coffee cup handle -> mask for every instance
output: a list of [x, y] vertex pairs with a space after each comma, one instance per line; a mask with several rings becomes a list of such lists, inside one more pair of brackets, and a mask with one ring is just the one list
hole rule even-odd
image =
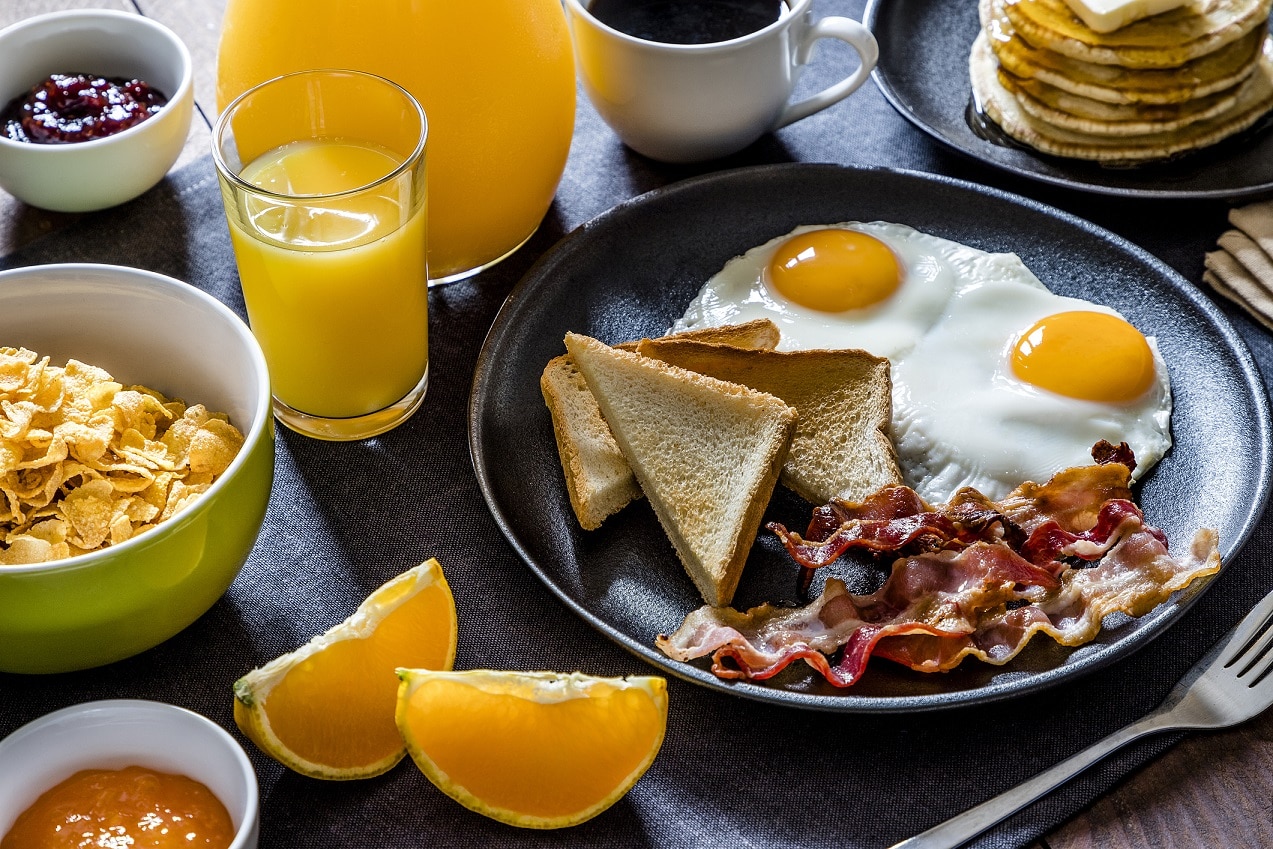
[[816, 41], [825, 38], [834, 38], [847, 43], [857, 52], [861, 64], [854, 73], [845, 79], [805, 99], [786, 105], [772, 129], [779, 129], [839, 102], [861, 86], [874, 68], [878, 58], [878, 44], [870, 30], [862, 24], [849, 18], [831, 16], [820, 19], [807, 33], [803, 42], [799, 47], [796, 59], [798, 65], [804, 65], [809, 61]]

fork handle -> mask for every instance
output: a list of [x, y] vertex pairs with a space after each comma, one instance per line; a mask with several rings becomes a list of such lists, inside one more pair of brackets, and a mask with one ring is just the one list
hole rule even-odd
[[1064, 761], [1028, 780], [926, 831], [894, 845], [891, 849], [955, 849], [1064, 783], [1119, 748], [1136, 739], [1171, 727], [1158, 713], [1154, 713], [1106, 737]]

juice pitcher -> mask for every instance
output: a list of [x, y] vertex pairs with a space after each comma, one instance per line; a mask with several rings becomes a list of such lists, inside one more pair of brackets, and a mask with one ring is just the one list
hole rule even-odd
[[218, 56], [217, 93], [219, 109], [252, 86], [282, 74], [308, 69], [341, 68], [366, 71], [388, 78], [409, 90], [423, 104], [429, 123], [429, 263], [431, 283], [458, 280], [504, 258], [528, 239], [547, 211], [565, 166], [574, 124], [575, 90], [573, 57], [560, 0], [228, 0]]

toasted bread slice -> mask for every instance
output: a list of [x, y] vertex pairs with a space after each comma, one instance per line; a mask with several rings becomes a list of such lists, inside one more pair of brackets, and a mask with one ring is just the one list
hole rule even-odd
[[637, 352], [695, 372], [743, 385], [776, 396], [798, 411], [798, 423], [780, 480], [786, 486], [813, 504], [823, 504], [837, 497], [858, 502], [885, 485], [902, 483], [894, 447], [888, 435], [891, 420], [892, 392], [889, 360], [858, 350], [748, 351], [673, 337], [641, 341]]
[[690, 576], [708, 605], [729, 605], [790, 443], [796, 420], [796, 412], [773, 396], [610, 347], [588, 337], [567, 333], [566, 344], [611, 429], [615, 439]]
[[597, 529], [605, 519], [642, 494], [631, 469], [618, 447], [586, 383], [569, 354], [550, 360], [541, 377], [541, 391], [551, 413], [556, 441], [571, 506], [582, 528], [589, 530]]
[[[572, 507], [581, 527], [588, 530], [596, 529], [610, 515], [641, 495], [637, 482], [614, 440], [584, 380], [568, 354], [550, 360], [541, 377], [541, 391], [552, 416], [555, 437]], [[777, 326], [766, 318], [737, 325], [691, 331], [679, 336], [743, 347], [774, 348], [780, 339]], [[630, 342], [616, 347], [634, 351], [638, 343]]]
[[[778, 326], [769, 319], [763, 318], [734, 325], [725, 325], [717, 327], [706, 327], [689, 330], [661, 338], [689, 339], [702, 342], [726, 345], [738, 348], [772, 350], [780, 343], [780, 332]], [[617, 346], [631, 351], [627, 346]]]

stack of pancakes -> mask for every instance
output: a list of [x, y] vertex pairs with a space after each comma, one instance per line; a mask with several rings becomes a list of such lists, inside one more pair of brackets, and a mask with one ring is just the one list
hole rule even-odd
[[1194, 0], [1176, 9], [1136, 21], [1106, 34], [1089, 29], [1062, 0], [980, 0], [981, 32], [974, 43], [969, 64], [976, 105], [1008, 135], [1044, 153], [1112, 164], [1130, 164], [1168, 158], [1206, 147], [1256, 124], [1273, 106], [1273, 41], [1269, 39], [1267, 21], [1273, 0]]

